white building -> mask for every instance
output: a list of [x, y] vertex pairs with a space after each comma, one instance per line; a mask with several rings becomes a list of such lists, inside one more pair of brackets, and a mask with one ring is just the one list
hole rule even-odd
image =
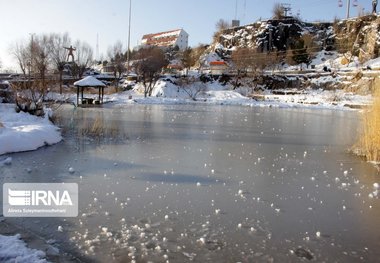
[[188, 46], [188, 38], [189, 36], [187, 32], [182, 29], [176, 29], [178, 30], [174, 30], [163, 32], [157, 33], [144, 35], [142, 39], [142, 45], [154, 46], [163, 47], [174, 47], [178, 46], [180, 50], [185, 50]]

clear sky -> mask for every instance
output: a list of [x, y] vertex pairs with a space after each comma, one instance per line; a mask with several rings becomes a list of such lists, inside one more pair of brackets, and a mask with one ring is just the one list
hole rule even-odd
[[[128, 34], [128, 20], [129, 0], [0, 0], [0, 60], [5, 68], [14, 67], [13, 59], [9, 52], [9, 47], [17, 41], [30, 39], [30, 33], [40, 34], [53, 32], [60, 33], [68, 32], [73, 40], [79, 39], [87, 42], [94, 47], [94, 55], [96, 51], [97, 34], [99, 38], [99, 52], [106, 59], [107, 48], [120, 39], [126, 49]], [[137, 45], [144, 34], [182, 28], [189, 33], [189, 40], [191, 47], [201, 43], [210, 43], [215, 29], [215, 23], [221, 18], [228, 20], [240, 19], [242, 24], [248, 24], [256, 21], [261, 18], [265, 19], [270, 18], [274, 4], [278, 2], [291, 4], [294, 15], [299, 11], [302, 18], [306, 21], [331, 21], [336, 17], [345, 18], [346, 8], [338, 8], [338, 0], [210, 0], [132, 0], [131, 46]], [[357, 0], [359, 7], [351, 7], [351, 15], [356, 17], [359, 8], [369, 11], [371, 10], [371, 0]], [[345, 6], [348, 0], [342, 0]]]

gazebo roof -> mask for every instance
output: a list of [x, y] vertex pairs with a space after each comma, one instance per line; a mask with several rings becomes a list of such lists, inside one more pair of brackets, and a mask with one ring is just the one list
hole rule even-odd
[[106, 85], [102, 82], [95, 78], [91, 76], [87, 76], [81, 80], [74, 82], [75, 87], [76, 86], [85, 87], [105, 87]]

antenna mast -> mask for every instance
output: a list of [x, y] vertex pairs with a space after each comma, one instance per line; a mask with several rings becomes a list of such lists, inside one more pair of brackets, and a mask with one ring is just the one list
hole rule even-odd
[[235, 20], [237, 20], [238, 6], [238, 0], [236, 0], [235, 7]]
[[282, 3], [281, 5], [283, 9], [284, 15], [284, 17], [287, 17], [288, 16], [288, 12], [292, 11], [291, 10], [291, 8], [290, 4], [286, 3]]

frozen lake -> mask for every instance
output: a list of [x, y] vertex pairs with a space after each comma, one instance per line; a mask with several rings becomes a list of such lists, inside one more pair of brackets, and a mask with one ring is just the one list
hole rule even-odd
[[[380, 232], [379, 228], [380, 206], [373, 184], [380, 181], [379, 175], [373, 166], [347, 152], [356, 140], [359, 118], [358, 113], [326, 110], [286, 109], [191, 105], [173, 106], [154, 106], [133, 105], [117, 108], [91, 109], [73, 109], [68, 106], [62, 109], [60, 121], [65, 127], [65, 142], [33, 152], [12, 154], [13, 165], [0, 167], [1, 182], [75, 182], [79, 184], [79, 216], [75, 218], [56, 218], [6, 219], [29, 229], [48, 239], [55, 239], [58, 246], [71, 251], [85, 261], [112, 262], [127, 262], [134, 259], [138, 262], [264, 262], [292, 262], [314, 260], [321, 262], [379, 262]], [[108, 136], [97, 138], [77, 135], [81, 123], [91, 123], [95, 118], [107, 131]], [[68, 173], [71, 166], [76, 173]], [[57, 231], [59, 225], [64, 231]]]

